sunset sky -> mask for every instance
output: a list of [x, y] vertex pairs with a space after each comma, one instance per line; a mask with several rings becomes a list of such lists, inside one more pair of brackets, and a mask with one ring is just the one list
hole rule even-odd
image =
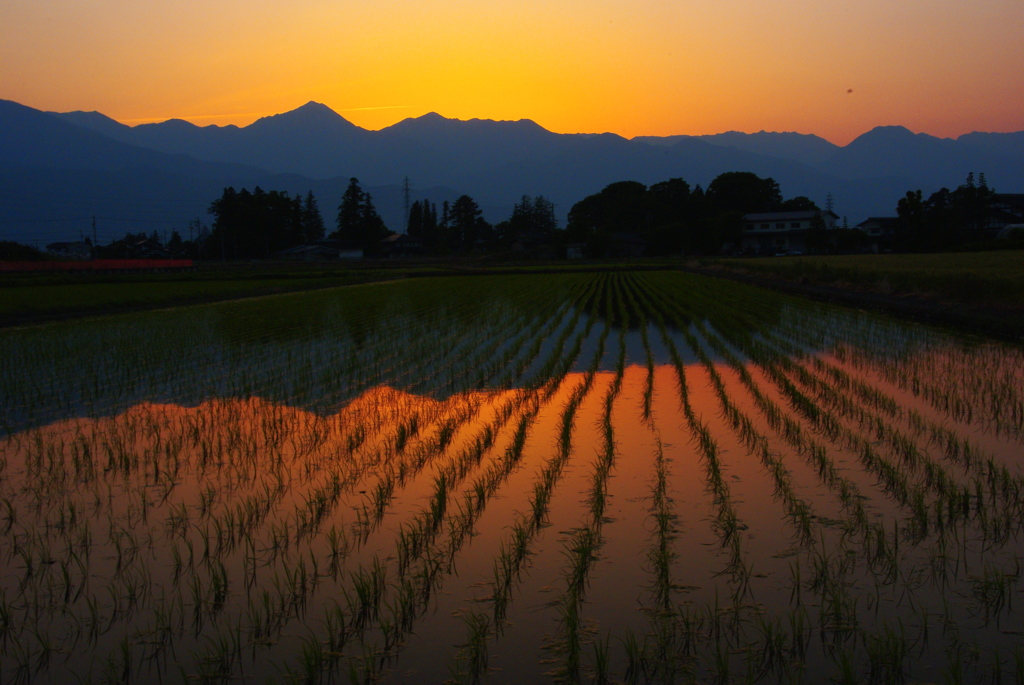
[[293, 109], [312, 99], [326, 104], [354, 123], [373, 130], [432, 110], [451, 118], [530, 119], [555, 132], [613, 132], [625, 136], [770, 130], [815, 133], [841, 145], [877, 125], [897, 124], [942, 137], [974, 131], [1024, 131], [1024, 2], [1020, 0], [651, 0], [527, 0], [484, 2], [477, 0], [78, 0], [4, 0], [0, 9], [0, 97], [48, 111], [96, 110], [129, 124], [183, 117], [198, 124], [247, 124], [259, 117]]

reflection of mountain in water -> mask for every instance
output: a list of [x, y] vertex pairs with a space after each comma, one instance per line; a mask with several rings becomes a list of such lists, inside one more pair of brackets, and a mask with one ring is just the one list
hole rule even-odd
[[[723, 596], [745, 620], [784, 624], [804, 600], [777, 589], [788, 574], [813, 577], [831, 553], [849, 578], [895, 573], [907, 581], [849, 583], [848, 614], [867, 635], [913, 623], [918, 608], [950, 595], [984, 601], [968, 563], [952, 563], [935, 583], [917, 582], [922, 550], [943, 549], [950, 536], [965, 550], [984, 549], [990, 568], [1015, 570], [1021, 553], [1020, 530], [1021, 356], [1002, 348], [967, 348], [925, 333], [910, 348], [902, 328], [834, 310], [781, 306], [774, 326], [743, 314], [743, 298], [700, 319], [677, 315], [670, 300], [637, 316], [637, 327], [614, 326], [586, 304], [593, 279], [580, 278], [557, 299], [545, 289], [489, 299], [476, 326], [439, 306], [411, 316], [408, 302], [375, 318], [355, 346], [334, 297], [301, 311], [307, 297], [279, 298], [229, 313], [227, 328], [195, 340], [195, 371], [157, 364], [138, 370], [135, 359], [158, 360], [165, 347], [157, 340], [144, 356], [127, 346], [112, 368], [139, 393], [158, 384], [183, 395], [210, 376], [237, 386], [191, 405], [149, 401], [96, 417], [61, 418], [0, 440], [5, 529], [0, 530], [0, 556], [11, 570], [0, 579], [0, 593], [12, 598], [6, 629], [28, 655], [49, 652], [52, 636], [67, 636], [59, 664], [33, 657], [33, 682], [56, 683], [68, 671], [90, 678], [120, 653], [139, 664], [153, 643], [121, 635], [152, 635], [151, 616], [178, 616], [159, 632], [160, 643], [181, 657], [156, 662], [149, 674], [202, 668], [225, 626], [257, 638], [217, 675], [284, 671], [309, 654], [297, 635], [325, 636], [334, 655], [359, 658], [370, 650], [385, 672], [376, 682], [441, 682], [460, 657], [453, 621], [502, 597], [500, 647], [492, 657], [510, 682], [541, 682], [553, 653], [538, 624], [561, 630], [561, 607], [584, 600], [563, 578], [586, 584], [586, 609], [601, 613], [608, 639], [625, 640], [665, 619], [665, 599], [678, 587], [680, 622], [719, 613]], [[979, 626], [977, 603], [953, 602], [943, 621], [1009, 651], [1017, 639], [1003, 629], [1013, 609], [1004, 602], [986, 604], [996, 618]], [[809, 636], [834, 629], [832, 613], [808, 612], [806, 672], [825, 672], [828, 647]], [[746, 654], [767, 649], [730, 630], [735, 642], [726, 651], [713, 631], [693, 631], [690, 654]], [[109, 341], [131, 319], [76, 329], [75, 343]], [[271, 313], [285, 302], [279, 330], [246, 332], [245, 317]], [[312, 412], [293, 393], [301, 386], [344, 402]], [[941, 643], [917, 656], [927, 670], [947, 661]], [[638, 295], [627, 276], [614, 276], [610, 297]], [[1001, 406], [1014, 436], [984, 430]], [[644, 278], [652, 302], [675, 276]], [[406, 605], [399, 641], [388, 638], [399, 602]], [[193, 311], [200, 325], [216, 323], [223, 310]], [[139, 321], [143, 332], [166, 331], [160, 316]], [[171, 317], [183, 335], [202, 332], [186, 318]], [[407, 379], [404, 387], [358, 383], [384, 377]], [[344, 354], [355, 352], [369, 371], [357, 375]], [[911, 553], [891, 556], [883, 568], [879, 550], [899, 546]], [[890, 343], [901, 337], [913, 354], [892, 354]], [[107, 631], [90, 641], [98, 609]], [[92, 397], [125, 401], [115, 386]], [[84, 374], [65, 383], [81, 392], [90, 379]], [[329, 682], [341, 660], [319, 664]], [[810, 405], [826, 406], [829, 421], [817, 419]], [[133, 597], [133, 611], [119, 610], [121, 597]], [[921, 395], [897, 388], [911, 378]], [[313, 374], [314, 358], [330, 373]], [[458, 383], [488, 388], [458, 392]], [[205, 366], [218, 353], [223, 367]]]
[[73, 416], [114, 414], [140, 402], [169, 402], [192, 406], [214, 397], [259, 397], [325, 414], [334, 412], [369, 388], [383, 384], [438, 398], [477, 388], [535, 386], [566, 363], [569, 371], [586, 369], [597, 350], [604, 349], [598, 368], [610, 371], [618, 362], [618, 339], [622, 335], [626, 364], [665, 364], [671, 361], [661, 330], [672, 339], [685, 363], [697, 361], [686, 341], [686, 332], [701, 337], [701, 330], [714, 331], [738, 351], [765, 334], [782, 336], [796, 354], [828, 349], [840, 340], [871, 349], [873, 354], [904, 355], [929, 343], [929, 333], [866, 315], [804, 303], [750, 287], [678, 273], [435, 278], [269, 297], [246, 301], [68, 323], [6, 332], [0, 338], [0, 350], [6, 362], [0, 375], [3, 425], [8, 432]]

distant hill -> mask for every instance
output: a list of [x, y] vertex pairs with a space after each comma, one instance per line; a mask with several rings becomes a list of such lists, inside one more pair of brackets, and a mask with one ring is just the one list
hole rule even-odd
[[[78, 112], [54, 116], [10, 101], [0, 101], [0, 238], [45, 243], [77, 237], [80, 231], [88, 233], [95, 215], [101, 240], [124, 236], [125, 232], [186, 231], [190, 220], [197, 218], [208, 224], [207, 208], [226, 186], [285, 190], [294, 193], [316, 192], [326, 222], [330, 225], [344, 189], [341, 180], [314, 180], [301, 175], [276, 172], [239, 163], [207, 161], [182, 153], [173, 154], [126, 142], [153, 135], [149, 129], [130, 128], [97, 113]], [[385, 220], [401, 223], [401, 198], [398, 184], [388, 187], [366, 189], [384, 200], [382, 208]], [[193, 126], [185, 122], [172, 122], [159, 131], [171, 138], [174, 130]], [[451, 189], [436, 189], [434, 194], [447, 200], [457, 196]]]
[[[45, 113], [13, 102], [0, 100], [0, 168], [7, 169], [18, 167], [103, 170], [136, 169], [141, 170], [150, 169], [208, 178], [226, 179], [261, 171], [235, 162], [219, 163], [203, 162], [183, 154], [168, 154], [117, 140], [102, 134], [94, 128], [90, 130]], [[89, 121], [105, 127], [108, 120], [100, 115], [86, 115]]]
[[391, 161], [400, 157], [413, 173], [421, 172], [431, 156], [417, 142], [396, 136], [386, 136], [357, 127], [324, 105], [310, 102], [293, 111], [262, 118], [245, 127], [212, 125], [201, 127], [179, 119], [118, 129], [110, 125], [110, 120], [94, 113], [56, 114], [61, 118], [128, 143], [170, 154], [186, 154], [204, 161], [241, 163], [279, 173], [292, 173], [318, 179], [358, 175], [368, 183], [395, 182], [391, 170]]
[[962, 183], [969, 172], [984, 173], [994, 187], [1011, 192], [1019, 192], [1024, 181], [1021, 165], [1024, 160], [1024, 131], [1015, 133], [969, 133], [954, 139], [945, 139], [923, 134], [915, 134], [901, 126], [879, 126], [860, 136], [846, 146], [837, 146], [817, 136], [794, 133], [761, 132], [750, 134], [736, 132], [699, 136], [640, 137], [633, 139], [653, 145], [670, 146], [686, 140], [700, 140], [711, 144], [780, 159], [795, 161], [841, 179], [867, 179], [904, 178], [910, 183], [907, 189], [920, 188], [927, 192], [944, 186], [952, 188]]
[[925, 134], [915, 134], [902, 126], [884, 126], [874, 128], [836, 151], [821, 167], [829, 169], [844, 178], [868, 178], [880, 176], [879, 170], [886, 170], [894, 175], [914, 179], [916, 188], [922, 188], [927, 192], [946, 185], [951, 188], [963, 183], [968, 172], [985, 173], [990, 183], [998, 189], [1002, 186], [1008, 191], [1024, 188], [1024, 167], [1021, 163], [1024, 157], [992, 146], [973, 144], [973, 140], [947, 139], [938, 138]]
[[636, 180], [648, 184], [678, 176], [704, 187], [721, 172], [742, 170], [777, 179], [786, 197], [805, 195], [822, 204], [831, 193], [837, 213], [855, 223], [870, 215], [892, 215], [899, 198], [909, 189], [934, 190], [961, 184], [969, 171], [984, 172], [991, 187], [1004, 192], [1024, 192], [1024, 133], [972, 133], [953, 140], [912, 133], [901, 127], [878, 127], [841, 148], [817, 136], [794, 133], [725, 133], [707, 136], [640, 137], [629, 140], [613, 134], [556, 134], [531, 121], [455, 120], [433, 113], [403, 121], [380, 131], [363, 130], [322, 104], [311, 102], [289, 112], [263, 118], [248, 126], [198, 126], [179, 120], [128, 127], [96, 112], [47, 113], [0, 100], [0, 176], [7, 182], [0, 190], [0, 240], [45, 233], [65, 237], [83, 217], [98, 214], [131, 230], [186, 228], [189, 218], [208, 220], [206, 209], [226, 185], [316, 193], [329, 226], [349, 176], [359, 177], [390, 228], [401, 230], [403, 213], [402, 179], [409, 176], [414, 186], [413, 199], [450, 200], [465, 192], [476, 199], [492, 223], [508, 217], [514, 204], [523, 194], [544, 195], [554, 202], [561, 221], [575, 202], [617, 180]]
[[697, 139], [713, 145], [732, 148], [765, 156], [799, 162], [813, 167], [826, 161], [839, 147], [817, 135], [788, 132], [759, 132], [750, 134], [733, 131], [718, 134], [695, 136], [676, 135], [663, 137], [639, 136], [632, 140], [658, 145], [672, 145], [687, 139]]

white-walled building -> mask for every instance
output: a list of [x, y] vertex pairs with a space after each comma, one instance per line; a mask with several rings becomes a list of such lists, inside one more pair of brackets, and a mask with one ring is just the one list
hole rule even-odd
[[807, 210], [748, 214], [744, 216], [741, 237], [741, 249], [745, 252], [761, 254], [772, 254], [798, 252], [803, 253], [807, 251], [807, 233], [816, 227], [828, 231], [835, 229], [838, 217], [833, 211]]

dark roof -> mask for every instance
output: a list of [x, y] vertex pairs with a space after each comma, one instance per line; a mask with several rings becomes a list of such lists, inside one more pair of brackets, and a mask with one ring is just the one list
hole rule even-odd
[[1024, 194], [1020, 194], [994, 193], [991, 199], [991, 203], [994, 205], [1007, 205], [1011, 207], [1024, 208]]
[[860, 227], [872, 222], [876, 223], [881, 226], [895, 225], [898, 221], [898, 217], [868, 217], [866, 220], [858, 224], [857, 227]]
[[394, 233], [381, 240], [381, 243], [393, 244], [396, 243], [420, 243], [417, 239], [411, 237], [407, 234], [403, 233]]
[[357, 241], [350, 241], [334, 239], [321, 239], [313, 242], [313, 244], [334, 249], [341, 251], [345, 251], [362, 250], [362, 245]]

